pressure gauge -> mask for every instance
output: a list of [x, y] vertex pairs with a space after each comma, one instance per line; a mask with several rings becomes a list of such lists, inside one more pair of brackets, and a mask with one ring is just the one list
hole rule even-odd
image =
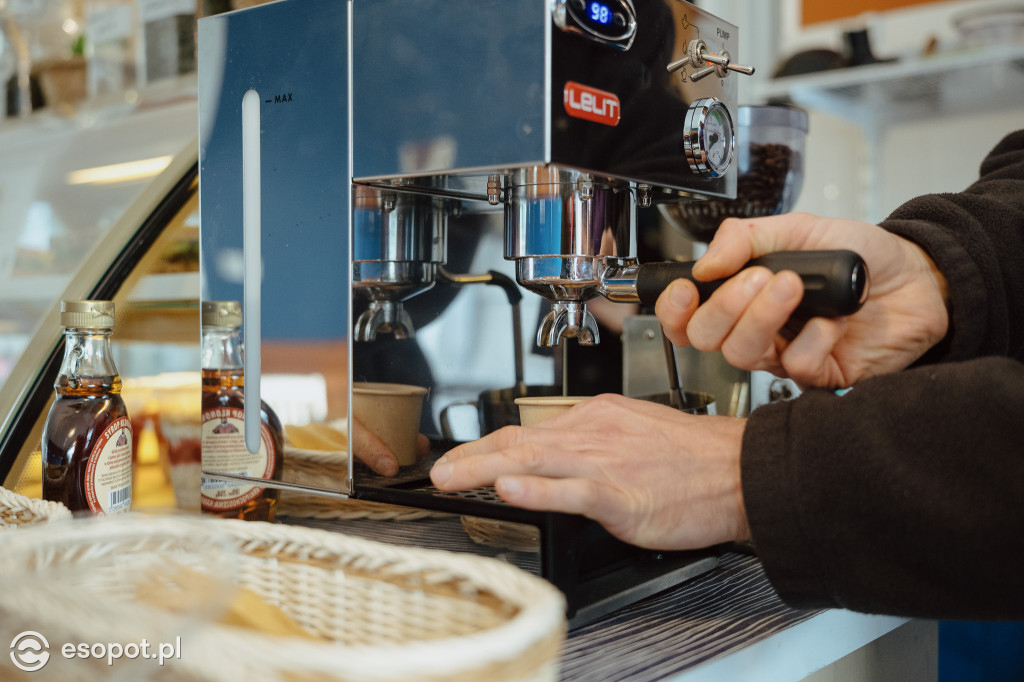
[[686, 115], [684, 135], [684, 153], [690, 167], [694, 172], [706, 177], [715, 178], [723, 176], [730, 166], [735, 152], [735, 134], [732, 119], [728, 109], [723, 102], [715, 98], [705, 98], [695, 101], [689, 108]]

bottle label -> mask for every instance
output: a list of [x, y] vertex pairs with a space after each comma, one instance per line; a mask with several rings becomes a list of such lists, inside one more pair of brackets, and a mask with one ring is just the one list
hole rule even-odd
[[[258, 453], [249, 453], [244, 441], [244, 410], [231, 407], [204, 410], [202, 420], [202, 467], [205, 472], [231, 474], [271, 479], [274, 471], [276, 452], [270, 431], [266, 424], [261, 424], [261, 441]], [[263, 487], [212, 478], [202, 477], [202, 505], [204, 509], [221, 511], [239, 508], [263, 493]]]
[[133, 435], [130, 420], [126, 417], [121, 417], [108, 426], [100, 436], [93, 448], [86, 466], [84, 486], [89, 509], [95, 513], [114, 513], [131, 511], [131, 499]]

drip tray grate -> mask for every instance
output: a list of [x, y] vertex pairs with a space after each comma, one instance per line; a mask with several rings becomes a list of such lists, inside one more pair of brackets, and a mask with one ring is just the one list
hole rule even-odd
[[613, 537], [600, 525], [582, 516], [529, 510], [505, 504], [491, 486], [467, 491], [442, 492], [430, 483], [429, 470], [441, 453], [437, 452], [393, 478], [380, 477], [362, 467], [356, 471], [354, 496], [359, 499], [461, 515], [533, 525], [539, 530], [539, 557], [542, 577], [550, 581], [566, 595], [570, 627], [577, 627], [623, 606], [712, 570], [718, 563], [719, 548], [682, 552], [664, 552], [648, 550], [629, 545]]

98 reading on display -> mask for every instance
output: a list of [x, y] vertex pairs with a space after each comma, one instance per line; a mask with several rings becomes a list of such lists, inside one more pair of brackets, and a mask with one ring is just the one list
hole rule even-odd
[[588, 2], [588, 16], [591, 20], [604, 25], [610, 24], [612, 20], [612, 11], [608, 6], [598, 2]]
[[570, 0], [569, 5], [573, 14], [580, 23], [587, 25], [593, 30], [603, 35], [607, 29], [612, 28], [619, 30], [625, 29], [629, 23], [627, 16], [621, 11], [616, 11], [613, 3], [602, 2], [595, 0]]

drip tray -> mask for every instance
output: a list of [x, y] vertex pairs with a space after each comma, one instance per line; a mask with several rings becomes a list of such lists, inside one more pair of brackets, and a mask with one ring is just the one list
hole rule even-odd
[[540, 575], [565, 593], [570, 628], [579, 627], [613, 611], [714, 569], [718, 564], [719, 549], [715, 548], [691, 551], [658, 551], [642, 549], [616, 539], [599, 524], [582, 516], [551, 512], [541, 512], [514, 507], [501, 501], [493, 487], [452, 493], [440, 491], [430, 483], [428, 473], [437, 456], [432, 456], [394, 478], [379, 477], [363, 469], [357, 472], [354, 498], [421, 509], [533, 525], [539, 530]]

